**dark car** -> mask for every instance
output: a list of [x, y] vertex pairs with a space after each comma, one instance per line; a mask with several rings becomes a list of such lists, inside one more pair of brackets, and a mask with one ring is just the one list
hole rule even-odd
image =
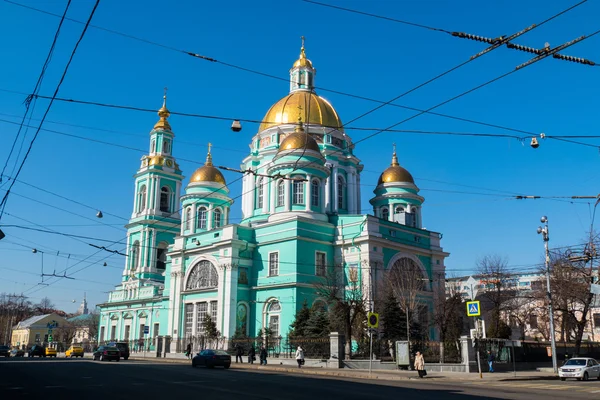
[[25, 352], [23, 351], [25, 350], [17, 349], [13, 349], [12, 351], [11, 349], [10, 356], [13, 357], [24, 357]]
[[129, 346], [127, 342], [111, 342], [107, 344], [109, 345], [107, 346], [116, 347], [119, 349], [121, 357], [127, 361], [130, 355], [130, 351]]
[[102, 361], [109, 360], [113, 360], [120, 361], [121, 354], [117, 347], [107, 346], [99, 346], [93, 353], [93, 360], [98, 360]]
[[10, 349], [9, 347], [4, 345], [0, 345], [0, 356], [9, 357], [10, 355]]
[[33, 345], [30, 350], [29, 348], [28, 355], [30, 357], [38, 356], [41, 357], [46, 357], [46, 354], [44, 346], [38, 345]]
[[230, 367], [231, 363], [231, 357], [226, 351], [220, 350], [214, 350], [206, 349], [197, 354], [192, 360], [192, 367], [201, 366], [205, 366], [208, 368], [213, 368], [216, 366], [221, 366], [226, 369]]

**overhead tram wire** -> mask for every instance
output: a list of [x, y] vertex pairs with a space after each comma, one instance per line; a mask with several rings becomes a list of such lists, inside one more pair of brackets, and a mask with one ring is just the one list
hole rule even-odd
[[[445, 102], [431, 108], [429, 110], [431, 110], [456, 99], [462, 96], [480, 88], [501, 78], [515, 72], [517, 70], [514, 70], [502, 76], [477, 87], [469, 90], [470, 91], [464, 92], [464, 93], [446, 101]], [[369, 139], [369, 138], [374, 136], [382, 132], [375, 132], [377, 133], [371, 135], [368, 137], [361, 140], [362, 141]], [[409, 119], [412, 119], [428, 111], [424, 111], [419, 114], [413, 116]], [[238, 198], [247, 193], [242, 193], [234, 198]], [[177, 213], [182, 210], [180, 209], [174, 213], [170, 214], [172, 215]], [[407, 121], [401, 121], [400, 123], [393, 125], [396, 126], [399, 124]], [[564, 48], [569, 47], [564, 45], [560, 49]], [[204, 196], [208, 196], [211, 194], [209, 193], [208, 193]], [[239, 180], [242, 178], [238, 178], [234, 182]], [[83, 270], [85, 267], [81, 269], [76, 272]], [[553, 53], [548, 53], [549, 56]], [[590, 37], [594, 35], [589, 36]], [[217, 190], [219, 189], [214, 189]]]
[[[85, 35], [85, 34], [99, 4], [100, 0], [96, 0], [87, 22], [81, 34], [72, 51], [58, 84], [57, 85], [52, 98], [49, 103], [46, 109], [38, 127], [33, 137], [17, 171], [14, 175], [14, 179], [18, 178], [28, 158], [45, 120], [50, 110], [56, 96], [57, 96], [61, 86], [65, 79], [72, 61], [79, 46]], [[13, 180], [10, 184], [7, 191], [0, 202], [0, 221], [4, 212], [10, 192], [16, 181]]]
[[[218, 63], [228, 67], [236, 69], [277, 80], [289, 82], [289, 78], [285, 78], [252, 69], [229, 63], [178, 48], [128, 34], [109, 29], [96, 25], [90, 24], [90, 27], [104, 31], [113, 34], [152, 45], [212, 62]], [[465, 122], [531, 135], [537, 135], [538, 134], [526, 131], [478, 121], [434, 112], [428, 112], [429, 114]], [[314, 88], [320, 90], [349, 97], [381, 104], [387, 103], [380, 100], [322, 87], [315, 86]], [[5, 2], [31, 10], [56, 17], [60, 17], [58, 15], [47, 11], [8, 0], [4, 0]], [[537, 28], [580, 5], [588, 0], [584, 0], [550, 17], [536, 25]], [[388, 105], [408, 110], [421, 112], [422, 110], [417, 108], [390, 103]], [[81, 24], [85, 22], [70, 18], [66, 18], [67, 20]], [[197, 116], [192, 114], [178, 114], [186, 116]], [[62, 101], [74, 101], [65, 99], [56, 99]], [[94, 105], [102, 105], [98, 103]], [[172, 112], [176, 116], [177, 114]]]
[[[45, 76], [45, 73], [51, 61], [57, 41], [61, 31], [62, 26], [71, 3], [71, 0], [68, 1], [56, 31], [51, 45], [32, 93], [34, 94], [38, 94]], [[21, 120], [20, 126], [15, 137], [4, 165], [0, 174], [0, 184], [2, 184], [2, 176], [7, 168], [21, 133], [23, 126], [28, 115], [31, 103], [31, 97], [28, 97], [25, 101], [25, 112]], [[18, 155], [15, 161], [16, 166], [18, 163]]]

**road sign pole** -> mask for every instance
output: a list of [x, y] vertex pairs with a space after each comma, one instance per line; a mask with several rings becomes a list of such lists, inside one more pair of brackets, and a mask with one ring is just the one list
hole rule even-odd
[[373, 352], [373, 332], [371, 328], [370, 331], [370, 349], [369, 368], [369, 376], [371, 376], [372, 370]]
[[475, 326], [476, 330], [476, 336], [477, 340], [476, 353], [478, 368], [479, 376], [481, 380], [482, 378], [482, 373], [480, 355], [480, 346], [481, 336], [482, 336], [480, 332], [479, 327], [477, 320], [477, 317], [473, 317], [474, 319]]

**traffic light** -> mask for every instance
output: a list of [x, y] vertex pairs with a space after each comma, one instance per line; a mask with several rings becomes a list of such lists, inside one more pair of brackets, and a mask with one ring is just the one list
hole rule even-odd
[[371, 328], [378, 328], [379, 316], [377, 313], [368, 313], [368, 327]]
[[48, 337], [48, 342], [53, 342], [53, 337], [54, 336], [50, 335]]

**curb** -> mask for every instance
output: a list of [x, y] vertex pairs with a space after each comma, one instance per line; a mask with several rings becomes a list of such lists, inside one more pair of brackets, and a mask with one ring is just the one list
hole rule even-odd
[[[253, 370], [265, 372], [281, 372], [308, 375], [325, 376], [362, 379], [369, 379], [393, 381], [423, 380], [415, 376], [395, 375], [392, 373], [383, 373], [373, 372], [370, 374], [367, 372], [348, 373], [344, 369], [336, 370], [329, 370], [302, 368], [288, 368], [276, 366], [253, 366], [242, 363], [232, 363], [230, 368], [241, 370]], [[475, 373], [475, 376], [467, 378], [458, 376], [440, 376], [430, 375], [426, 380], [444, 381], [479, 382], [483, 381], [492, 382], [525, 381], [533, 381], [554, 380], [559, 378], [553, 376], [541, 376], [537, 377], [528, 376], [499, 378], [495, 379], [477, 378]], [[182, 359], [146, 357], [130, 357], [130, 360], [176, 364], [190, 364], [190, 360]]]

